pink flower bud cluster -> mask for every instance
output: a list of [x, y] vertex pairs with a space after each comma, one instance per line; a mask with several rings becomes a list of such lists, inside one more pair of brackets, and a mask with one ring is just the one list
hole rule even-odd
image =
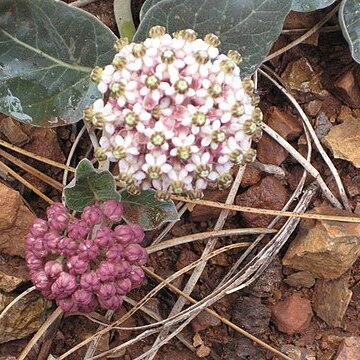
[[144, 237], [144, 231], [140, 225], [113, 225], [120, 221], [124, 210], [122, 204], [115, 200], [108, 200], [100, 206], [94, 205], [85, 207], [79, 220], [72, 218], [66, 208], [60, 203], [53, 204], [47, 210], [47, 220], [35, 219], [26, 236], [25, 245], [25, 256], [31, 280], [39, 291], [48, 299], [55, 300], [58, 306], [65, 312], [74, 312], [78, 311], [86, 313], [93, 311], [98, 307], [106, 309], [117, 309], [122, 303], [123, 297], [132, 289], [141, 284], [144, 278], [144, 273], [140, 266], [145, 264], [147, 260], [146, 250], [140, 245]]
[[216, 184], [221, 188], [227, 188], [232, 182], [231, 169], [234, 165], [241, 165], [253, 161], [256, 156], [255, 150], [251, 149], [251, 139], [258, 139], [261, 135], [260, 123], [262, 119], [262, 113], [258, 107], [259, 97], [253, 93], [254, 85], [250, 79], [241, 80], [239, 66], [242, 57], [234, 50], [230, 50], [227, 55], [219, 54], [218, 46], [221, 41], [213, 34], [207, 34], [204, 39], [199, 39], [193, 30], [183, 30], [175, 33], [173, 37], [165, 33], [165, 28], [158, 26], [151, 29], [148, 38], [142, 43], [130, 43], [125, 39], [120, 39], [115, 45], [117, 52], [111, 64], [102, 69], [98, 67], [92, 71], [92, 80], [98, 83], [98, 90], [105, 95], [106, 101], [99, 99], [85, 111], [85, 118], [95, 126], [104, 129], [96, 155], [99, 159], [108, 159], [119, 164], [120, 177], [130, 193], [137, 193], [140, 189], [155, 188], [160, 198], [167, 198], [170, 193], [185, 194], [194, 197], [200, 197], [204, 189], [210, 184]]

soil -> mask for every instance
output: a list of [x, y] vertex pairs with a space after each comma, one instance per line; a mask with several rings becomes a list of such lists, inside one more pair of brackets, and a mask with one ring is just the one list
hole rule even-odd
[[[314, 288], [292, 287], [286, 284], [283, 279], [294, 271], [283, 267], [279, 259], [275, 259], [272, 265], [266, 270], [256, 288], [251, 287], [225, 297], [213, 306], [219, 314], [243, 326], [246, 330], [278, 350], [290, 344], [305, 351], [304, 359], [330, 360], [335, 358], [340, 343], [345, 336], [360, 336], [360, 260], [355, 263], [350, 272], [350, 288], [353, 292], [353, 296], [340, 327], [331, 327], [314, 314], [309, 326], [303, 332], [290, 335], [278, 331], [268, 312], [272, 305], [295, 294], [312, 302]], [[319, 112], [327, 118], [330, 127], [335, 126], [342, 106], [348, 106], [347, 102], [334, 91], [334, 80], [351, 68], [360, 69], [351, 59], [347, 44], [339, 31], [321, 32], [313, 43], [301, 44], [275, 59], [269, 64], [280, 76], [290, 63], [305, 57], [329, 94], [319, 97], [315, 95], [298, 97], [315, 126]], [[217, 322], [207, 316], [201, 316], [183, 331], [184, 338], [191, 344], [197, 332], [204, 345], [212, 350], [206, 359], [276, 359], [271, 352], [263, 350], [225, 325]], [[285, 154], [280, 166], [285, 173], [285, 179], [270, 181], [267, 173], [254, 169], [248, 170], [249, 175], [240, 188], [237, 201], [242, 204], [261, 206], [262, 201], [246, 195], [264, 183], [270, 183], [271, 189], [264, 187], [266, 205], [262, 206], [279, 210], [293, 191], [301, 175], [301, 169], [291, 157]], [[95, 332], [98, 325], [80, 315], [64, 317], [55, 329], [51, 340], [37, 347], [30, 353], [29, 359], [47, 359], [47, 353], [57, 357]], [[147, 265], [164, 278], [200, 256], [204, 247], [203, 241], [152, 254]], [[191, 296], [198, 300], [206, 296], [227, 272], [241, 254], [241, 250], [234, 250], [211, 260]], [[219, 214], [196, 206], [193, 212], [187, 212], [168, 234], [166, 239], [213, 229]], [[262, 101], [261, 106], [265, 113], [272, 106], [289, 115], [297, 116], [295, 111], [281, 94], [268, 82], [260, 78], [259, 91]], [[360, 192], [357, 188], [360, 171], [347, 161], [332, 158], [349, 194], [352, 208], [357, 210]], [[186, 360], [199, 358], [194, 352], [188, 349], [179, 340], [173, 340], [158, 352], [156, 359]], [[95, 15], [118, 35], [114, 18], [111, 0], [100, 0], [83, 8]], [[231, 213], [226, 224], [226, 228], [263, 226], [269, 223], [269, 217], [247, 216]], [[29, 206], [38, 216], [42, 216], [47, 203], [10, 178], [6, 184], [20, 191]], [[163, 317], [168, 315], [177, 298], [170, 290], [163, 289], [151, 304], [153, 310]], [[73, 125], [56, 129], [57, 138], [63, 155], [67, 155], [80, 125]], [[111, 358], [132, 360], [150, 348], [156, 336], [150, 336]], [[138, 335], [139, 331], [114, 331], [100, 342], [99, 348], [104, 351]], [[288, 29], [293, 27], [302, 28], [311, 26], [320, 19], [324, 11], [301, 17], [290, 16], [286, 25]], [[32, 336], [0, 345], [0, 357], [17, 356]], [[72, 165], [85, 156], [91, 156], [91, 146], [85, 135], [77, 148]], [[63, 173], [32, 160], [31, 165], [61, 182]], [[133, 300], [139, 300], [157, 284], [148, 278], [142, 287], [131, 294]], [[149, 323], [149, 317], [138, 311], [124, 326], [141, 326]], [[43, 192], [52, 199], [59, 200], [61, 193], [41, 183], [37, 183]], [[280, 48], [294, 39], [294, 35], [281, 35], [274, 48]], [[304, 150], [303, 134], [289, 141], [303, 154]], [[138, 13], [143, 0], [133, 1], [134, 18], [138, 20]], [[186, 274], [173, 284], [180, 288], [185, 285], [190, 274]], [[319, 155], [313, 157], [315, 168], [326, 169]], [[218, 192], [208, 192], [205, 199], [220, 201]], [[160, 230], [147, 233], [145, 246], [158, 234]], [[82, 349], [67, 358], [81, 359], [87, 349]], [[260, 314], [258, 321], [247, 320], [248, 313]], [[319, 193], [310, 206], [325, 202]], [[219, 247], [231, 243], [231, 238], [219, 239]], [[284, 199], [280, 201], [273, 186], [278, 187]], [[123, 310], [115, 313], [114, 320], [125, 314]], [[271, 154], [271, 147], [277, 145], [270, 141], [267, 145]], [[329, 180], [329, 187], [335, 191], [335, 185]], [[326, 179], [330, 174], [326, 171], [321, 173]], [[286, 247], [280, 252], [280, 259], [286, 251]], [[100, 311], [99, 318], [105, 314]], [[27, 157], [20, 158], [29, 162]], [[23, 175], [22, 169], [16, 169]], [[271, 270], [274, 265], [277, 271]], [[254, 238], [248, 237], [249, 242]]]

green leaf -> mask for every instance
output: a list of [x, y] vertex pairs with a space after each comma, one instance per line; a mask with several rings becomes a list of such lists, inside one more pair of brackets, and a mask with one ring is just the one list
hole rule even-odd
[[140, 16], [140, 21], [142, 21], [147, 11], [151, 9], [150, 8], [162, 0], [146, 0], [143, 4], [140, 11], [139, 18]]
[[360, 64], [360, 0], [344, 0], [341, 4], [339, 11], [339, 20], [342, 30], [343, 34], [349, 45], [353, 59]]
[[84, 207], [92, 204], [98, 201], [104, 201], [112, 199], [120, 200], [120, 196], [116, 189], [116, 184], [114, 178], [110, 172], [106, 170], [96, 170], [88, 159], [82, 159], [79, 163], [76, 169], [75, 177], [65, 188], [63, 194], [66, 205], [71, 209], [77, 211], [81, 211]]
[[291, 10], [299, 12], [309, 12], [324, 8], [334, 3], [337, 0], [293, 0]]
[[222, 43], [219, 49], [225, 53], [230, 49], [234, 49], [240, 52], [245, 60], [239, 65], [244, 75], [251, 75], [259, 67], [269, 51], [273, 43], [280, 34], [284, 20], [291, 7], [291, 0], [228, 0], [224, 1], [214, 0], [162, 0], [150, 8], [145, 14], [134, 38], [137, 42], [146, 39], [149, 30], [152, 26], [159, 25], [165, 26], [169, 33], [186, 28], [191, 28], [195, 30], [202, 36], [210, 32], [219, 36]]
[[56, 126], [72, 123], [81, 119], [83, 115], [83, 110], [101, 96], [97, 89], [95, 84], [91, 83], [89, 76], [92, 68], [96, 65], [103, 66], [111, 62], [114, 55], [112, 47], [116, 39], [115, 35], [104, 25], [92, 15], [82, 10], [70, 6], [61, 1], [51, 0], [0, 0], [0, 111], [20, 121], [41, 126]]
[[156, 199], [154, 190], [146, 190], [138, 195], [131, 195], [124, 190], [121, 193], [121, 201], [125, 209], [123, 218], [128, 223], [134, 223], [139, 224], [146, 230], [151, 230], [160, 226], [165, 222], [179, 221], [179, 216], [173, 201], [160, 201]]

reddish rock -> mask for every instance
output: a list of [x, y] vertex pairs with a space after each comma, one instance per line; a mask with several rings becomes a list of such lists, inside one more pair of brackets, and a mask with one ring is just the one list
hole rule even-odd
[[209, 328], [221, 325], [221, 321], [217, 318], [216, 318], [207, 312], [203, 311], [199, 313], [199, 314], [193, 321], [192, 319], [191, 325], [193, 329], [196, 333]]
[[335, 358], [335, 360], [353, 360], [360, 359], [360, 337], [358, 337], [352, 336], [354, 337], [349, 337], [344, 339], [343, 343], [339, 346], [338, 352]]
[[[252, 187], [236, 197], [236, 205], [258, 208], [263, 208], [275, 210], [280, 210], [285, 204], [289, 197], [288, 191], [287, 190], [280, 180], [273, 176], [264, 177], [259, 184]], [[248, 226], [257, 227], [266, 227], [273, 218], [272, 216], [260, 214], [248, 213], [241, 213], [242, 217]]]
[[18, 192], [8, 187], [1, 183], [0, 184], [0, 230], [7, 229], [14, 224], [15, 220], [16, 220], [17, 214], [22, 203], [21, 196]]
[[335, 91], [338, 96], [342, 100], [351, 107], [356, 108], [360, 108], [360, 88], [355, 78], [353, 69], [350, 69], [337, 79], [335, 83]]
[[19, 122], [9, 117], [2, 115], [0, 115], [0, 133], [5, 136], [8, 141], [15, 145], [20, 146], [21, 146], [29, 141], [29, 138], [25, 132], [23, 131]]
[[304, 110], [308, 116], [315, 116], [318, 114], [322, 107], [322, 101], [318, 100], [313, 100], [308, 103], [304, 105]]
[[267, 122], [270, 127], [277, 132], [284, 138], [287, 140], [292, 140], [298, 138], [303, 132], [303, 128], [298, 118], [286, 112], [281, 111], [277, 107], [273, 106], [268, 109], [266, 113]]
[[6, 253], [6, 254], [24, 257], [25, 253], [24, 240], [26, 234], [27, 234], [29, 227], [34, 220], [34, 216], [26, 206], [22, 204], [17, 214], [17, 217], [13, 225], [7, 229], [0, 231], [0, 252]]
[[[115, 330], [118, 335], [119, 339], [123, 342], [124, 342], [133, 336], [133, 332], [128, 330], [123, 330], [117, 329]], [[128, 312], [125, 307], [119, 307], [115, 312], [113, 317], [113, 321], [119, 320], [121, 318]], [[121, 327], [134, 327], [136, 326], [136, 322], [135, 317], [131, 316], [123, 322], [121, 323]]]
[[250, 164], [246, 166], [245, 170], [241, 183], [241, 187], [243, 188], [247, 188], [258, 183], [260, 181], [261, 177], [261, 172]]
[[183, 249], [180, 254], [177, 260], [176, 265], [176, 270], [180, 270], [187, 266], [193, 262], [199, 259], [199, 255], [198, 257], [195, 253], [188, 249]]
[[257, 146], [257, 157], [259, 161], [265, 164], [269, 164], [278, 165], [282, 164], [285, 160], [288, 154], [288, 153], [285, 149], [269, 136], [265, 133], [260, 140]]
[[272, 307], [272, 318], [279, 331], [283, 332], [290, 335], [297, 333], [303, 332], [310, 324], [313, 314], [310, 301], [301, 297], [297, 295], [292, 295], [285, 300], [278, 303]]

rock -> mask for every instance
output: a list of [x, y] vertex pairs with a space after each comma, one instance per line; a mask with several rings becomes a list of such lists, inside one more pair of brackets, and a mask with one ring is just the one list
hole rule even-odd
[[[316, 277], [327, 279], [336, 279], [346, 272], [352, 265], [360, 254], [360, 224], [354, 223], [343, 223], [331, 221], [317, 220], [306, 219], [300, 223], [299, 231], [295, 239], [291, 242], [290, 246], [283, 259], [283, 265], [288, 266], [294, 269], [310, 271]], [[348, 216], [353, 216], [353, 214], [346, 211], [323, 206], [312, 209], [311, 213]]]
[[327, 116], [322, 112], [316, 117], [315, 128], [315, 132], [319, 139], [322, 140], [329, 132], [332, 126], [332, 125]]
[[315, 279], [311, 273], [307, 271], [299, 271], [288, 276], [284, 281], [286, 284], [293, 287], [310, 288], [315, 284]]
[[354, 337], [349, 337], [345, 338], [343, 342], [340, 346], [337, 354], [334, 360], [351, 360], [360, 359], [360, 337], [358, 337], [352, 336]]
[[[0, 343], [4, 343], [9, 341], [26, 337], [39, 329], [46, 319], [49, 313], [49, 309], [52, 307], [51, 303], [36, 292], [32, 292], [21, 299], [17, 302], [13, 306], [0, 322]], [[0, 293], [0, 313], [16, 296]]]
[[205, 311], [203, 311], [199, 313], [199, 314], [195, 319], [191, 321], [191, 325], [193, 329], [196, 333], [209, 328], [221, 325], [221, 321]]
[[321, 83], [319, 78], [309, 62], [305, 57], [301, 58], [288, 64], [281, 77], [290, 90], [295, 93], [295, 94], [299, 102], [307, 102], [314, 99], [321, 98], [325, 97], [328, 93], [323, 87]]
[[333, 126], [327, 136], [323, 139], [325, 144], [332, 152], [335, 158], [343, 159], [351, 162], [355, 167], [360, 168], [360, 153], [358, 144], [360, 140], [360, 116], [359, 112], [354, 112], [354, 116], [350, 116], [346, 117], [346, 121], [339, 125]]
[[[238, 306], [233, 307], [232, 322], [258, 338], [262, 338], [266, 331], [268, 331], [270, 321], [271, 311], [266, 306], [262, 304], [260, 299], [252, 296], [248, 297], [239, 297], [236, 302]], [[251, 341], [238, 333], [235, 333], [233, 341], [224, 347], [225, 350], [224, 359], [231, 360], [235, 360], [239, 359], [239, 355], [240, 353], [243, 359], [264, 359], [264, 352], [262, 348], [254, 345]]]
[[[118, 335], [120, 342], [124, 342], [133, 336], [133, 332], [128, 330], [123, 330], [117, 329], [115, 330]], [[118, 320], [124, 316], [127, 312], [126, 308], [122, 306], [116, 310], [113, 316], [113, 321], [114, 321]], [[121, 323], [121, 327], [134, 327], [136, 326], [136, 322], [135, 317], [131, 316], [123, 322]]]
[[281, 351], [292, 359], [295, 360], [316, 360], [316, 355], [312, 351], [289, 344], [288, 344], [281, 346]]
[[243, 188], [247, 188], [258, 183], [260, 181], [261, 177], [261, 172], [253, 166], [251, 164], [246, 166], [245, 170], [241, 183], [241, 187]]
[[10, 292], [14, 290], [23, 283], [28, 280], [27, 269], [24, 260], [19, 258], [11, 257], [6, 258], [8, 259], [2, 258], [0, 261], [0, 290], [7, 292]]
[[19, 122], [9, 117], [2, 115], [0, 115], [0, 133], [6, 137], [10, 143], [11, 143], [17, 146], [21, 146], [28, 142], [29, 138], [25, 132], [23, 131]]
[[[237, 205], [259, 208], [265, 208], [275, 210], [280, 210], [285, 204], [289, 197], [288, 191], [279, 179], [274, 176], [268, 176], [263, 178], [259, 184], [254, 186], [237, 196], [235, 201]], [[241, 215], [247, 225], [254, 227], [266, 227], [273, 218], [272, 216], [259, 214], [247, 213], [241, 213]]]
[[274, 259], [266, 269], [254, 283], [250, 286], [248, 290], [250, 291], [252, 295], [260, 297], [269, 297], [275, 291], [282, 280], [282, 266], [280, 261], [278, 257], [275, 257]]
[[285, 149], [269, 136], [267, 134], [263, 134], [263, 135], [259, 142], [257, 146], [257, 157], [259, 161], [265, 164], [271, 164], [279, 166], [284, 162], [288, 155], [288, 153]]
[[23, 126], [24, 130], [31, 139], [31, 141], [23, 147], [25, 150], [30, 151], [36, 154], [58, 162], [64, 163], [66, 159], [61, 149], [58, 141], [57, 134], [55, 130], [51, 128], [40, 128], [27, 125]]
[[[207, 206], [196, 205], [190, 213], [190, 220], [194, 222], [199, 222], [206, 221], [210, 219], [217, 219], [221, 213], [221, 209], [211, 208]], [[214, 190], [205, 190], [204, 195], [204, 199], [224, 203], [228, 195], [228, 191]], [[230, 212], [230, 218], [234, 216], [235, 212]]]
[[335, 327], [340, 327], [352, 296], [352, 292], [349, 288], [349, 274], [345, 274], [336, 280], [327, 280], [317, 279], [313, 296], [313, 307], [316, 314], [330, 326]]
[[[199, 259], [199, 256], [195, 254], [195, 253], [188, 249], [183, 249], [180, 254], [177, 260], [176, 265], [176, 270], [180, 270], [189, 265], [195, 261]], [[191, 273], [192, 271], [193, 270], [189, 270], [188, 273]]]
[[202, 345], [197, 349], [196, 354], [199, 358], [203, 358], [209, 356], [211, 351], [211, 348], [205, 345]]
[[8, 187], [1, 183], [0, 184], [0, 230], [8, 229], [9, 227], [13, 225], [16, 219], [18, 211], [22, 203], [21, 196], [18, 192]]
[[292, 335], [296, 333], [300, 333], [307, 329], [310, 324], [313, 314], [310, 301], [301, 297], [297, 295], [292, 295], [285, 300], [278, 303], [272, 307], [272, 319], [279, 331], [283, 332], [289, 335]]
[[274, 106], [272, 106], [266, 111], [267, 122], [270, 127], [277, 132], [284, 138], [290, 141], [295, 139], [299, 137], [303, 132], [303, 128], [300, 122], [297, 117], [285, 112]]
[[14, 224], [7, 229], [0, 232], [0, 251], [9, 255], [16, 256], [25, 257], [25, 243], [24, 238], [28, 231], [29, 227], [34, 220], [34, 216], [26, 206], [22, 204], [17, 214], [17, 217]]
[[347, 71], [336, 80], [334, 88], [336, 95], [348, 105], [354, 108], [360, 108], [360, 88], [356, 79], [355, 78], [353, 69], [350, 69]]
[[322, 102], [319, 100], [316, 99], [309, 102], [304, 105], [304, 110], [307, 115], [312, 116], [316, 116], [319, 112], [320, 111], [322, 106]]

